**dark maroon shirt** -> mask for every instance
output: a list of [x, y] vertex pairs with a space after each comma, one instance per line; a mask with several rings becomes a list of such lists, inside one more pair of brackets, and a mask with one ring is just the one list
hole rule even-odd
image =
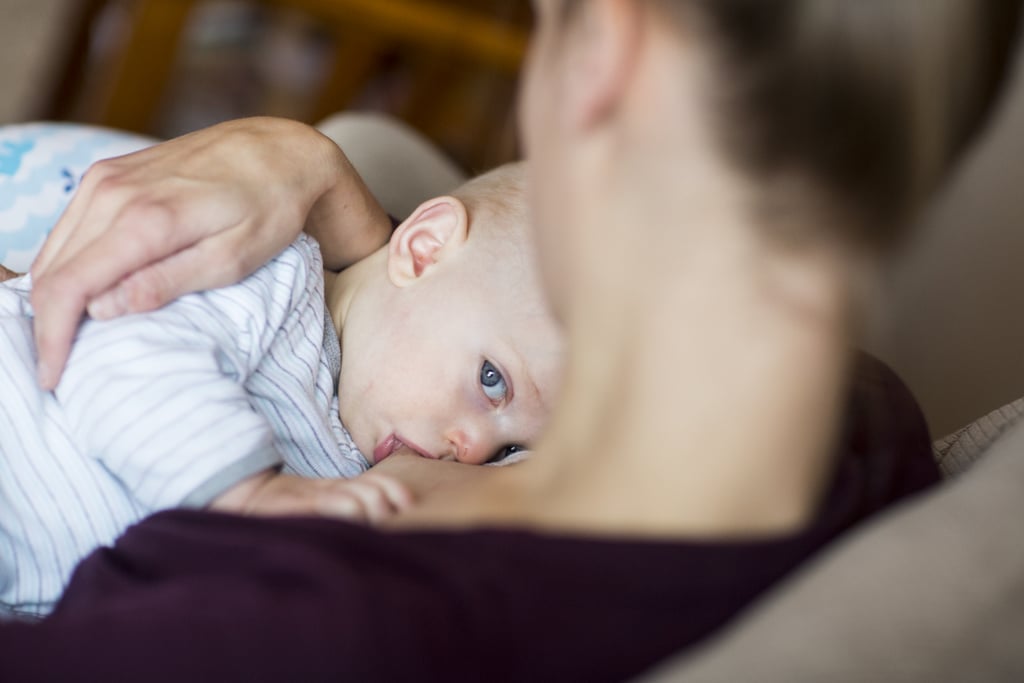
[[80, 565], [55, 613], [38, 625], [0, 624], [0, 680], [91, 680], [400, 681], [580, 681], [623, 680], [709, 634], [819, 547], [862, 518], [939, 480], [923, 418], [904, 386], [882, 365], [866, 360], [858, 371], [832, 485], [813, 524], [802, 532], [763, 541], [642, 542], [501, 530], [385, 533], [355, 525], [316, 519], [254, 519], [190, 511], [162, 512], [135, 525], [112, 548], [96, 551]]

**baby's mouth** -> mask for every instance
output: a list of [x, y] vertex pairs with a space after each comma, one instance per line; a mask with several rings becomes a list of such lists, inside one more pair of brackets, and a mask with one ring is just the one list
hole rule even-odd
[[416, 455], [430, 459], [436, 459], [436, 456], [433, 455], [414, 444], [404, 441], [396, 434], [392, 433], [380, 442], [375, 448], [373, 452], [373, 460], [374, 464], [378, 464], [386, 458], [398, 451], [404, 449]]

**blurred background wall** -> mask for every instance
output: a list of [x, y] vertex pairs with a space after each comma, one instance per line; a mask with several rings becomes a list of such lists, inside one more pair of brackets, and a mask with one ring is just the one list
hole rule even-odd
[[900, 372], [923, 406], [934, 435], [943, 435], [982, 415], [1024, 395], [1024, 71], [1024, 62], [1018, 49], [1017, 68], [1006, 97], [982, 140], [971, 152], [923, 220], [904, 257], [894, 263], [885, 297], [877, 351]]
[[532, 18], [526, 0], [0, 0], [0, 54], [8, 83], [0, 123], [29, 118], [88, 122], [166, 138], [226, 119], [265, 113], [313, 122], [341, 109], [381, 111], [400, 117], [435, 141], [468, 171], [482, 170], [517, 156], [513, 105], [519, 68]]
[[0, 0], [0, 123], [22, 121], [39, 112], [52, 84], [53, 69], [63, 52], [71, 11], [78, 0]]

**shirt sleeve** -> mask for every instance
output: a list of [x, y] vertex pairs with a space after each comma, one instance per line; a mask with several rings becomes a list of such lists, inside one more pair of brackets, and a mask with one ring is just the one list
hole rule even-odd
[[156, 313], [85, 324], [75, 344], [65, 373], [54, 395], [65, 413], [71, 437], [87, 454], [100, 460], [148, 510], [178, 507], [202, 507], [233, 484], [279, 463], [270, 426], [251, 406], [240, 379], [244, 374], [245, 354], [220, 342], [231, 330], [208, 333], [200, 323], [224, 326], [226, 320], [202, 307], [202, 299], [194, 296]]

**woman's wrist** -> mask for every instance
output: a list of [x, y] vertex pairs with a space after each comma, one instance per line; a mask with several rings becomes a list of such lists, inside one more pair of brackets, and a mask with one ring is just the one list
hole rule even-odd
[[299, 214], [303, 229], [319, 242], [326, 269], [339, 270], [368, 255], [387, 242], [391, 232], [390, 218], [371, 193], [345, 154], [334, 141], [312, 126], [293, 120], [271, 117], [253, 117], [223, 124], [238, 134], [239, 148], [253, 157], [247, 162], [252, 169], [275, 168], [276, 176], [267, 189], [278, 198], [278, 206], [294, 208]]
[[374, 197], [342, 150], [329, 138], [320, 134], [324, 146], [321, 157], [323, 190], [311, 206], [303, 229], [320, 243], [325, 269], [340, 270], [372, 253], [388, 242], [392, 227], [390, 218]]

